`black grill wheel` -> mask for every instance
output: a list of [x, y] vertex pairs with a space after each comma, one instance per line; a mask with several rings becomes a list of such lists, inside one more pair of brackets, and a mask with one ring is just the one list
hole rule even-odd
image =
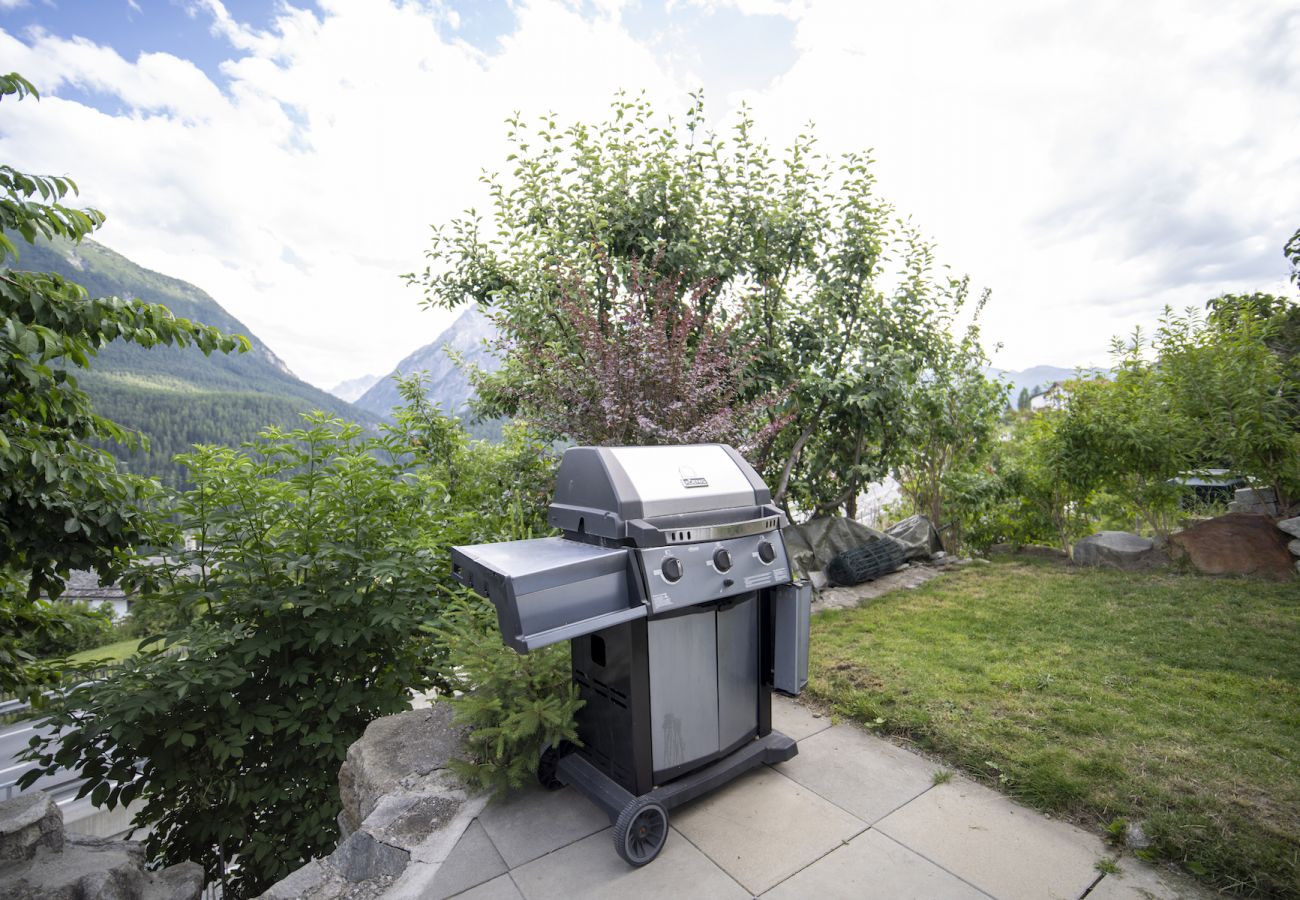
[[645, 865], [655, 859], [666, 842], [668, 831], [668, 814], [663, 805], [657, 801], [644, 797], [633, 800], [622, 810], [614, 827], [613, 836], [616, 852], [629, 864], [637, 867]]
[[558, 764], [562, 756], [572, 749], [572, 745], [568, 741], [563, 741], [558, 749], [548, 744], [543, 746], [540, 753], [536, 772], [537, 778], [542, 787], [549, 791], [557, 790], [564, 786], [558, 775]]

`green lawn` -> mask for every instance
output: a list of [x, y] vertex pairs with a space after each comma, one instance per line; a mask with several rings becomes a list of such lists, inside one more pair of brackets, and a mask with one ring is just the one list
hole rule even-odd
[[889, 734], [901, 735], [1023, 801], [1103, 832], [1117, 820], [1139, 821], [1155, 843], [1145, 856], [1176, 861], [1216, 886], [1267, 896], [1300, 897], [1300, 586], [1171, 574], [1126, 574], [1020, 561], [1006, 561], [953, 573], [914, 591], [893, 593], [855, 610], [828, 611], [813, 618], [811, 692], [843, 714]]
[[94, 648], [74, 654], [69, 657], [73, 663], [82, 664], [97, 660], [106, 660], [110, 662], [119, 662], [135, 654], [140, 642], [140, 638], [132, 638]]

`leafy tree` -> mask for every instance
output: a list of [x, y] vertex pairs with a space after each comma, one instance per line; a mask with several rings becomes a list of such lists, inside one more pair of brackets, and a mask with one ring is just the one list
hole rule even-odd
[[1071, 455], [1097, 474], [1097, 488], [1120, 499], [1151, 532], [1165, 536], [1175, 529], [1180, 502], [1187, 491], [1175, 480], [1198, 467], [1196, 425], [1169, 404], [1164, 386], [1151, 364], [1143, 358], [1140, 336], [1125, 348], [1117, 343], [1118, 358], [1113, 380], [1098, 378], [1071, 382], [1068, 401], [1061, 413], [1063, 439], [1068, 441]]
[[1003, 496], [1009, 498], [1012, 507], [1008, 514], [1011, 539], [1014, 543], [1051, 542], [1069, 553], [1073, 541], [1091, 531], [1092, 521], [1087, 504], [1102, 477], [1099, 459], [1084, 450], [1078, 435], [1081, 423], [1070, 418], [1062, 410], [1046, 409], [1038, 414], [1013, 426], [1012, 440], [1002, 447], [996, 463], [1004, 483]]
[[1300, 288], [1300, 229], [1297, 230], [1288, 241], [1284, 247], [1284, 254], [1289, 262], [1291, 267], [1291, 280]]
[[[203, 446], [184, 458], [194, 485], [175, 504], [178, 522], [158, 522], [156, 540], [168, 553], [164, 562], [139, 559], [127, 580], [182, 610], [195, 624], [166, 636], [166, 642], [184, 644], [183, 655], [143, 652], [102, 683], [73, 692], [50, 717], [60, 732], [39, 756], [41, 770], [75, 769], [87, 780], [82, 790], [97, 805], [144, 801], [135, 823], [151, 827], [145, 846], [155, 863], [197, 860], [231, 897], [254, 896], [311, 857], [329, 852], [337, 837], [337, 771], [349, 746], [372, 718], [408, 707], [410, 692], [426, 681], [415, 632], [430, 616], [448, 564], [426, 541], [424, 523], [436, 515], [439, 491], [426, 474], [409, 471], [399, 442], [362, 436], [361, 428], [315, 414], [293, 433], [270, 429], [243, 450]], [[192, 549], [179, 548], [181, 531], [193, 537]]]
[[[100, 446], [105, 442], [138, 444], [135, 436], [94, 412], [73, 371], [87, 368], [96, 352], [113, 339], [148, 347], [166, 344], [227, 352], [248, 346], [246, 341], [171, 315], [164, 307], [113, 298], [92, 299], [77, 285], [58, 276], [15, 269], [19, 254], [13, 236], [30, 243], [39, 237], [78, 240], [104, 222], [97, 210], [72, 208], [65, 203], [78, 189], [67, 177], [29, 175], [0, 164], [0, 432], [0, 691], [29, 690], [57, 675], [53, 667], [36, 664], [26, 646], [70, 627], [58, 607], [38, 599], [42, 593], [57, 598], [70, 568], [93, 569], [110, 578], [120, 569], [122, 551], [141, 540], [147, 522], [142, 508], [151, 493], [149, 486], [119, 473], [113, 460]], [[18, 74], [0, 75], [0, 98], [38, 96], [35, 88]]]
[[1153, 343], [1159, 359], [1158, 376], [1168, 393], [1173, 411], [1194, 423], [1199, 437], [1198, 456], [1205, 461], [1222, 461], [1228, 468], [1274, 490], [1283, 509], [1300, 495], [1300, 357], [1280, 339], [1285, 327], [1298, 320], [1295, 303], [1270, 297], [1268, 304], [1228, 302], [1225, 306], [1221, 299], [1206, 318], [1192, 309], [1178, 316], [1167, 309]]
[[660, 278], [634, 263], [625, 291], [611, 268], [601, 302], [597, 302], [578, 279], [561, 283], [557, 312], [566, 322], [574, 340], [571, 347], [557, 347], [547, 332], [523, 326], [511, 338], [502, 340], [530, 392], [511, 399], [518, 408], [527, 410], [528, 420], [549, 434], [586, 444], [682, 444], [717, 441], [753, 449], [771, 438], [782, 422], [765, 423], [764, 414], [777, 400], [776, 396], [742, 402], [745, 370], [752, 357], [731, 340], [733, 325], [716, 325], [717, 310], [699, 312], [698, 298], [712, 289], [710, 281], [695, 287], [683, 298], [675, 278]]
[[[935, 327], [945, 295], [933, 285], [931, 250], [876, 196], [867, 158], [857, 154], [827, 160], [808, 133], [797, 138], [779, 159], [753, 133], [755, 124], [746, 112], [727, 134], [703, 127], [703, 103], [697, 97], [682, 121], [657, 121], [646, 100], [618, 96], [605, 122], [562, 127], [550, 116], [533, 128], [517, 117], [509, 121], [511, 174], [485, 176], [494, 204], [488, 224], [473, 211], [435, 230], [427, 268], [409, 279], [424, 289], [428, 304], [450, 308], [473, 301], [489, 311], [501, 333], [529, 348], [543, 341], [556, 355], [581, 357], [580, 344], [559, 302], [567, 283], [577, 279], [598, 322], [625, 296], [634, 265], [654, 259], [656, 271], [671, 274], [696, 323], [724, 322], [736, 346], [753, 353], [741, 401], [783, 394], [783, 404], [767, 413], [769, 426], [785, 425], [759, 462], [781, 502], [794, 501], [807, 512], [850, 508], [861, 486], [896, 465], [904, 449], [893, 423], [907, 409], [907, 392], [925, 370], [934, 341], [947, 338]], [[528, 413], [529, 400], [551, 389], [551, 383], [520, 354], [511, 354], [500, 372], [481, 380], [485, 415]]]
[[[953, 525], [945, 508], [949, 479], [955, 471], [979, 466], [987, 456], [1006, 403], [1006, 386], [983, 375], [988, 362], [980, 343], [978, 319], [988, 296], [987, 292], [977, 301], [972, 321], [958, 341], [935, 341], [928, 368], [910, 393], [907, 417], [902, 423], [908, 432], [907, 450], [899, 469], [900, 483], [915, 507], [937, 526]], [[952, 282], [949, 306], [955, 314], [968, 303], [969, 283], [966, 279]], [[952, 530], [957, 543], [961, 542], [960, 528]]]

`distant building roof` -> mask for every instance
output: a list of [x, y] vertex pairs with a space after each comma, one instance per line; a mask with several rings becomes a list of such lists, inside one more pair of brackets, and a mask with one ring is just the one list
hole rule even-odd
[[98, 574], [90, 570], [72, 570], [66, 580], [65, 588], [60, 599], [71, 601], [86, 601], [92, 603], [124, 599], [125, 591], [115, 583], [101, 587]]

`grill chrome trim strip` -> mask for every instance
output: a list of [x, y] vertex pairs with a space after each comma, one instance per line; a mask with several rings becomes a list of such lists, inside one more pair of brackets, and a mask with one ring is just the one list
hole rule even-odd
[[671, 529], [658, 529], [665, 539], [666, 543], [672, 545], [733, 538], [758, 534], [773, 531], [778, 528], [778, 517], [770, 516], [741, 522], [725, 524], [693, 526]]

